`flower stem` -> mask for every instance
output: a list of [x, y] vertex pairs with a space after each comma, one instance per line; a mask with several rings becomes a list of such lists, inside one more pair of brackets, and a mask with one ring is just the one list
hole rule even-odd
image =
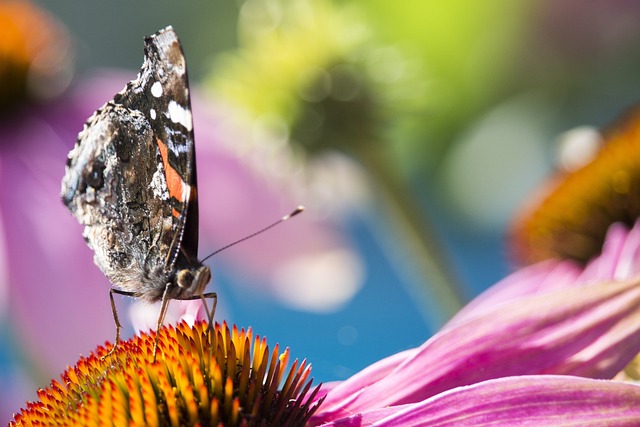
[[462, 307], [465, 298], [445, 258], [443, 249], [439, 245], [425, 215], [419, 209], [396, 169], [392, 168], [392, 156], [384, 150], [384, 144], [358, 144], [355, 152], [356, 156], [369, 172], [375, 183], [376, 193], [382, 201], [382, 208], [390, 225], [389, 229], [399, 236], [403, 248], [402, 261], [408, 259], [409, 269], [416, 276], [420, 277], [425, 286], [421, 289], [416, 289], [427, 306], [433, 307], [438, 313], [428, 313], [437, 323], [443, 323]]

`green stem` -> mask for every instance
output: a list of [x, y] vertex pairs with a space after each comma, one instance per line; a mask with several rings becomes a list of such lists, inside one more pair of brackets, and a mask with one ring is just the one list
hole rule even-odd
[[438, 247], [437, 242], [424, 214], [420, 211], [406, 186], [402, 182], [396, 170], [391, 167], [394, 158], [385, 152], [382, 144], [359, 144], [356, 155], [376, 182], [376, 195], [380, 197], [391, 230], [398, 235], [406, 252], [403, 256], [409, 257], [410, 264], [424, 281], [425, 288], [418, 293], [424, 298], [435, 298], [437, 301], [425, 301], [426, 305], [436, 308], [440, 313], [429, 313], [433, 319], [443, 323], [461, 308], [465, 299], [445, 258], [442, 248]]

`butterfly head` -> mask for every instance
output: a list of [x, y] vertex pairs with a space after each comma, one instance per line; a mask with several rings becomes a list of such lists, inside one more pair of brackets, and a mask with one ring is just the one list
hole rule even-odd
[[180, 295], [187, 296], [201, 295], [211, 279], [211, 273], [210, 268], [204, 265], [198, 265], [200, 266], [189, 268], [185, 268], [178, 271], [176, 277], [175, 281], [178, 286]]

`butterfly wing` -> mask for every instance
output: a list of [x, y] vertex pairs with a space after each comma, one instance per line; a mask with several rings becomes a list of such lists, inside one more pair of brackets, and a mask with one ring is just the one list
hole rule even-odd
[[146, 71], [154, 77], [146, 82], [150, 95], [148, 102], [149, 115], [161, 115], [164, 119], [155, 121], [158, 147], [164, 170], [169, 194], [169, 201], [172, 207], [174, 238], [166, 258], [166, 271], [172, 271], [177, 263], [183, 266], [197, 262], [198, 236], [198, 226], [197, 181], [193, 127], [186, 63], [180, 42], [172, 28], [169, 27], [145, 39], [145, 62], [141, 75]]
[[193, 132], [186, 65], [179, 41], [173, 28], [169, 27], [145, 39], [145, 60], [138, 76], [88, 120], [68, 158], [66, 171], [62, 186], [62, 200], [85, 228], [84, 236], [95, 254], [93, 259], [117, 288], [136, 293], [150, 300], [159, 299], [168, 277], [182, 257], [195, 257], [197, 253], [197, 204], [195, 200], [195, 166]]

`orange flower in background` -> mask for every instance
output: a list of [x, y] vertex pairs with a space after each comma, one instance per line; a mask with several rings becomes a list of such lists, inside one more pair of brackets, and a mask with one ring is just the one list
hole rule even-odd
[[516, 260], [521, 263], [533, 263], [550, 258], [571, 259], [584, 263], [600, 253], [607, 230], [611, 224], [619, 221], [631, 227], [640, 216], [640, 109], [634, 109], [603, 134], [604, 144], [592, 161], [574, 171], [560, 173], [545, 187], [542, 199], [535, 199], [534, 203], [522, 212], [513, 225], [511, 241]]
[[68, 85], [73, 74], [71, 41], [64, 27], [51, 16], [28, 1], [20, 0], [1, 1], [0, 9], [0, 110], [10, 107], [16, 101], [24, 98], [49, 99], [61, 93]]
[[223, 425], [227, 426], [244, 425], [250, 421], [251, 425], [304, 425], [322, 401], [315, 399], [319, 386], [308, 395], [312, 382], [309, 378], [311, 367], [305, 362], [295, 361], [290, 370], [286, 369], [289, 358], [288, 349], [279, 355], [278, 346], [270, 353], [265, 338], [253, 337], [252, 332], [217, 324], [211, 336], [206, 323], [200, 322], [191, 327], [184, 322], [175, 327], [164, 327], [160, 330], [158, 361], [154, 363], [152, 355], [155, 334], [143, 334], [120, 344], [112, 355], [102, 358], [108, 353], [108, 348], [100, 347], [88, 357], [80, 359], [76, 365], [63, 373], [60, 382], [53, 380], [49, 388], [38, 391], [39, 401], [29, 403], [9, 425], [98, 425], [105, 420], [111, 420], [114, 425]]

